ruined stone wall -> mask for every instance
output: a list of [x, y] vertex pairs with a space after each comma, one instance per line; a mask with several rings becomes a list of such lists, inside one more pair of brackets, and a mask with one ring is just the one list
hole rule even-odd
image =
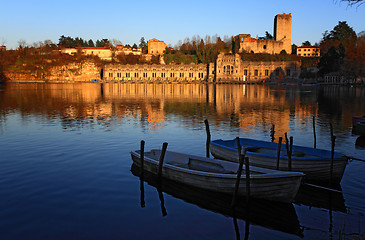
[[283, 49], [289, 54], [291, 54], [291, 45], [292, 25], [292, 18], [291, 13], [287, 14], [283, 13], [285, 14], [279, 14], [275, 16], [274, 23], [274, 40], [283, 42]]
[[284, 45], [282, 41], [278, 41], [267, 39], [257, 39], [251, 38], [249, 34], [248, 36], [244, 37], [240, 37], [240, 50], [238, 51], [242, 52], [245, 51], [249, 53], [261, 53], [274, 54], [278, 54], [284, 49]]
[[274, 40], [268, 39], [264, 39], [252, 38], [250, 34], [241, 34], [237, 36], [240, 38], [240, 47], [239, 51], [241, 52], [245, 51], [249, 53], [253, 52], [254, 53], [258, 53], [279, 54], [283, 50], [285, 50], [287, 54], [291, 54], [292, 50], [291, 49], [292, 20], [291, 13], [287, 14], [279, 14], [275, 16], [274, 23]]

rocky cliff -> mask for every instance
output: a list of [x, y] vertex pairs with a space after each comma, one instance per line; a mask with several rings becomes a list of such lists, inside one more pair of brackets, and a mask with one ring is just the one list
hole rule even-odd
[[39, 70], [35, 71], [27, 70], [10, 70], [4, 71], [4, 75], [8, 78], [10, 82], [70, 82], [85, 81], [89, 81], [93, 79], [101, 79], [101, 71], [102, 67], [91, 61], [82, 61], [80, 62], [72, 63], [65, 65], [59, 66], [55, 66], [47, 70]]

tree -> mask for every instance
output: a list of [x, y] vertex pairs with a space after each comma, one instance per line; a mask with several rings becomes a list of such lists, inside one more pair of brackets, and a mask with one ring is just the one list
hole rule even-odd
[[88, 46], [91, 47], [95, 47], [94, 43], [92, 39], [91, 38], [88, 42]]
[[311, 46], [311, 44], [308, 40], [304, 42], [303, 41], [302, 46]]
[[265, 37], [263, 38], [267, 39], [272, 40], [274, 39], [272, 35], [267, 31], [265, 33]]
[[292, 53], [290, 54], [296, 55], [297, 53], [297, 45], [296, 44], [292, 44]]
[[355, 6], [355, 5], [359, 6], [363, 4], [364, 2], [364, 0], [341, 0], [341, 2], [347, 2], [349, 6]]
[[344, 43], [344, 41], [352, 40], [357, 38], [356, 33], [346, 22], [347, 21], [339, 21], [338, 25], [335, 26], [334, 29], [329, 32], [327, 30], [323, 35], [323, 39], [322, 41], [332, 40], [336, 40], [342, 42], [340, 43]]
[[318, 64], [319, 72], [321, 75], [332, 72], [338, 72], [340, 69], [344, 61], [345, 53], [345, 49], [344, 47], [341, 43], [338, 47], [332, 46], [328, 51], [328, 52], [323, 55], [322, 56]]
[[149, 46], [147, 44], [144, 37], [141, 37], [139, 45], [139, 47], [143, 49]]

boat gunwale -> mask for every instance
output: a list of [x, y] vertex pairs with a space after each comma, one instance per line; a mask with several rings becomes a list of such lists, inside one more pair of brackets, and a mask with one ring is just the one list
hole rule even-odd
[[[306, 156], [308, 157], [302, 157], [292, 156], [291, 158], [292, 160], [309, 161], [330, 161], [330, 155], [329, 157], [325, 156], [321, 156], [320, 153], [323, 152], [331, 155], [331, 151], [323, 149], [313, 149], [309, 147], [299, 146], [295, 145], [294, 147], [293, 145], [293, 151], [300, 151], [300, 149], [304, 150], [308, 150], [308, 153], [311, 155], [317, 156], [315, 157]], [[235, 152], [237, 152], [237, 148], [233, 147], [231, 147], [218, 143], [220, 142], [224, 143], [225, 142], [233, 142], [236, 140], [227, 140], [217, 139], [212, 141], [211, 140], [210, 144], [217, 147], [229, 150]], [[277, 158], [276, 153], [274, 154], [276, 155], [269, 154], [259, 153], [248, 151], [247, 150], [246, 154], [256, 156], [260, 156], [268, 158]], [[334, 161], [347, 161], [347, 160], [346, 156], [338, 152], [334, 152]], [[257, 140], [246, 138], [241, 138], [239, 139], [247, 140], [259, 143], [270, 144], [272, 143], [270, 142], [263, 141], [261, 140]], [[280, 159], [288, 160], [288, 156], [280, 156]], [[273, 149], [277, 150], [277, 148], [273, 148], [265, 146], [263, 148]], [[251, 145], [250, 146], [246, 148], [252, 147], [256, 147], [257, 146]], [[313, 154], [313, 152], [317, 152], [319, 154]], [[284, 152], [285, 149], [280, 150]]]

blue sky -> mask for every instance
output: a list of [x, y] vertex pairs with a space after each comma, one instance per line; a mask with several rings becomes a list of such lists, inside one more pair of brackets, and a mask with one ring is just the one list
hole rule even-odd
[[221, 1], [211, 0], [187, 0], [181, 1], [167, 0], [156, 0], [152, 1], [142, 0], [137, 1], [109, 0], [100, 1], [68, 0], [59, 1], [47, 0], [3, 0], [1, 4], [0, 25], [0, 45], [5, 44], [9, 49], [18, 47], [19, 40], [25, 40], [28, 45], [39, 41], [50, 40], [56, 43], [61, 35], [96, 40], [106, 38], [119, 40], [124, 44], [139, 43], [142, 36], [147, 40], [154, 38], [160, 39], [173, 46], [177, 44], [179, 40], [198, 35], [202, 38], [207, 35], [231, 36], [243, 33], [248, 33], [255, 37], [256, 35], [264, 36], [266, 30], [273, 35], [273, 24], [274, 16], [279, 13], [292, 13], [292, 43], [299, 45], [307, 40], [313, 44], [320, 41], [322, 34], [325, 30], [331, 30], [340, 21], [346, 21], [357, 33], [365, 30], [365, 5], [358, 7], [349, 7], [344, 3], [334, 0], [309, 0], [305, 1], [293, 0], [264, 0], [258, 1], [232, 0]]

